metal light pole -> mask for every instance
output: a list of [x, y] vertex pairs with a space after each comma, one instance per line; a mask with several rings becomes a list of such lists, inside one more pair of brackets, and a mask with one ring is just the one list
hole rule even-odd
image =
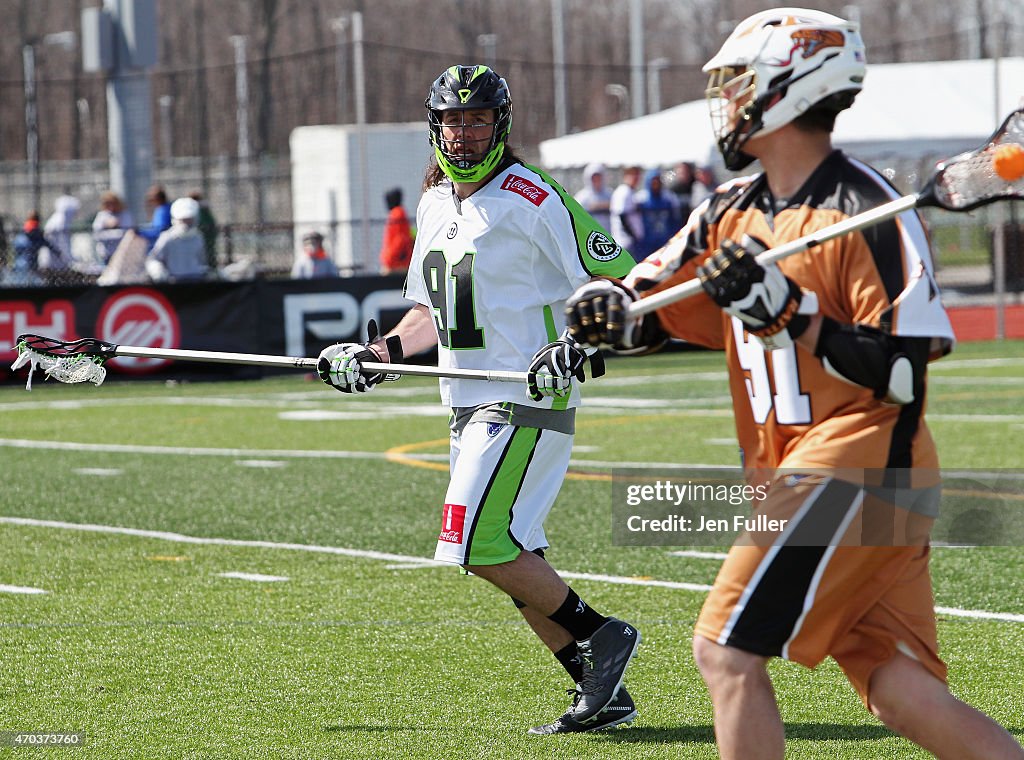
[[670, 64], [669, 58], [659, 57], [648, 62], [647, 66], [648, 108], [650, 113], [658, 113], [661, 109], [661, 99], [660, 72]]
[[642, 116], [646, 113], [644, 98], [644, 57], [643, 0], [630, 0], [630, 55], [632, 114], [634, 118]]
[[158, 100], [160, 119], [160, 138], [162, 150], [165, 159], [169, 159], [173, 154], [172, 117], [172, 113], [174, 97], [166, 94], [160, 96]]
[[22, 48], [23, 58], [26, 137], [26, 155], [29, 172], [29, 180], [32, 196], [32, 209], [39, 211], [41, 197], [38, 137], [38, 121], [36, 95], [36, 82], [34, 41], [29, 41]]
[[243, 35], [233, 35], [228, 39], [234, 48], [237, 135], [237, 156], [240, 163], [247, 163], [251, 155], [248, 122], [248, 93], [246, 53], [247, 37]]
[[496, 52], [497, 34], [479, 34], [477, 37], [477, 43], [483, 52], [484, 63], [491, 68], [495, 68], [496, 62]]
[[621, 84], [615, 83], [610, 83], [605, 86], [605, 93], [617, 99], [618, 108], [617, 119], [621, 120], [629, 114], [630, 96], [630, 92], [628, 88]]
[[348, 109], [346, 108], [348, 80], [347, 36], [349, 25], [349, 19], [346, 15], [331, 20], [330, 25], [336, 36], [335, 44], [336, 50], [335, 62], [337, 86], [337, 123], [342, 124], [348, 121]]
[[564, 0], [552, 0], [552, 32], [553, 54], [555, 113], [556, 136], [562, 136], [568, 133], [569, 127], [569, 105], [567, 93], [565, 52]]
[[46, 35], [40, 39], [30, 39], [22, 47], [26, 136], [26, 152], [33, 209], [40, 210], [41, 196], [41, 186], [37, 89], [36, 56], [35, 44], [58, 46], [65, 50], [73, 49], [77, 41], [77, 34], [71, 30]]
[[[364, 53], [364, 33], [362, 13], [354, 11], [351, 15], [356, 107], [356, 121], [358, 132], [358, 142], [360, 177], [360, 186], [366, 188], [369, 184], [366, 99]], [[372, 264], [369, 231], [369, 222], [370, 214], [368, 193], [364, 191], [361, 195], [361, 217], [360, 224], [361, 258], [368, 268]]]

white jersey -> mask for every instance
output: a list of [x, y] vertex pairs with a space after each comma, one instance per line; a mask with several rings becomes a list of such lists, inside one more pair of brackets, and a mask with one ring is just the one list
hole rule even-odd
[[[633, 259], [552, 179], [534, 167], [515, 162], [496, 173], [489, 182], [464, 201], [458, 202], [448, 181], [425, 192], [417, 208], [417, 234], [406, 286], [406, 297], [431, 309], [438, 334], [439, 367], [525, 371], [538, 350], [563, 332], [565, 300], [594, 274], [623, 278], [630, 270]], [[440, 379], [442, 402], [451, 407], [468, 407], [497, 402], [510, 402], [542, 408], [563, 409], [580, 405], [577, 383], [569, 397], [531, 401], [524, 386], [511, 383], [458, 379]]]

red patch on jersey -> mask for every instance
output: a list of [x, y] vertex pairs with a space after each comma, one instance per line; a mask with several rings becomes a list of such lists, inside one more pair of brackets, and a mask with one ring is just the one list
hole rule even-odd
[[437, 540], [453, 543], [461, 544], [463, 541], [463, 535], [466, 512], [467, 507], [463, 505], [447, 504], [443, 505], [442, 528]]
[[513, 174], [509, 174], [502, 183], [501, 189], [510, 191], [521, 195], [535, 205], [539, 207], [548, 196], [549, 192], [541, 188], [524, 178]]

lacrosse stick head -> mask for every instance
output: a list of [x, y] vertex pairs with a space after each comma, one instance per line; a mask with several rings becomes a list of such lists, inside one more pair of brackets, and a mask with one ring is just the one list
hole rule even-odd
[[29, 365], [29, 373], [26, 387], [30, 391], [33, 372], [38, 368], [48, 377], [64, 383], [91, 382], [95, 385], [99, 385], [105, 380], [106, 370], [103, 365], [106, 360], [115, 356], [116, 345], [90, 338], [69, 342], [32, 334], [18, 335], [16, 346], [18, 357], [12, 365], [13, 370]]
[[918, 205], [931, 205], [954, 211], [967, 211], [994, 201], [1024, 198], [1024, 171], [1018, 176], [1015, 171], [1019, 155], [1024, 157], [1024, 108], [1012, 112], [983, 146], [958, 155], [939, 164], [934, 176], [919, 196]]

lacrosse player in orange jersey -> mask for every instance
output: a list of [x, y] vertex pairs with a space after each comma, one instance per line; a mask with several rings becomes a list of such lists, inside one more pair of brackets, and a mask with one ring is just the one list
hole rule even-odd
[[[576, 339], [633, 353], [653, 350], [669, 335], [726, 352], [739, 443], [748, 480], [772, 480], [766, 499], [756, 507], [758, 515], [787, 520], [785, 529], [769, 536], [741, 534], [727, 556], [695, 626], [694, 655], [710, 691], [721, 758], [749, 760], [784, 757], [784, 728], [766, 666], [772, 656], [814, 667], [829, 655], [836, 660], [868, 708], [890, 728], [942, 758], [1024, 758], [1022, 748], [996, 722], [950, 695], [938, 646], [929, 567], [928, 531], [939, 501], [938, 459], [924, 418], [926, 364], [951, 350], [954, 337], [934, 283], [929, 243], [915, 211], [764, 267], [754, 255], [899, 196], [878, 172], [832, 148], [831, 133], [837, 113], [851, 106], [865, 75], [864, 47], [856, 25], [819, 11], [784, 8], [759, 13], [741, 23], [703, 70], [710, 75], [708, 99], [725, 166], [735, 172], [760, 159], [762, 172], [726, 183], [696, 209], [687, 224], [665, 247], [637, 265], [622, 283], [606, 279], [584, 284], [567, 302], [568, 323]], [[646, 317], [625, 316], [631, 302], [698, 275], [706, 294], [663, 307]]]

